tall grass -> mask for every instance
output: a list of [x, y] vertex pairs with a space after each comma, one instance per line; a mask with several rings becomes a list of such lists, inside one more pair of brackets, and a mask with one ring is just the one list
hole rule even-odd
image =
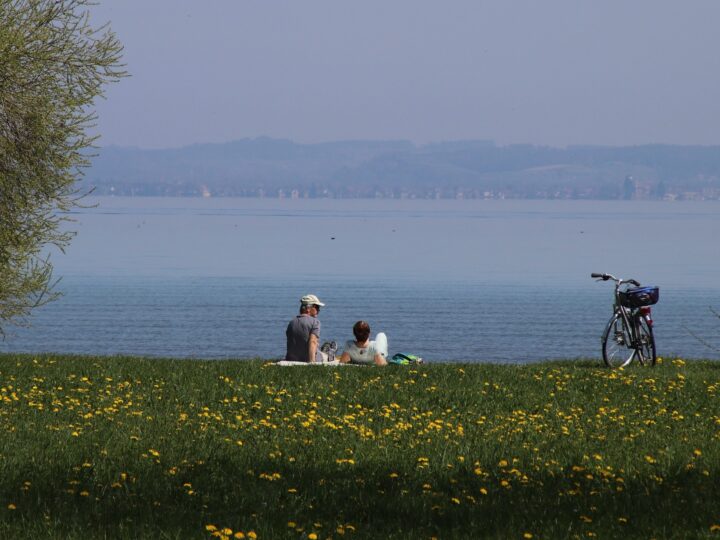
[[199, 361], [104, 357], [1, 355], [0, 360], [0, 537], [213, 538], [588, 538], [593, 537], [654, 538], [720, 538], [720, 364], [667, 359], [656, 367], [610, 371], [591, 361], [505, 366], [479, 364], [373, 368], [282, 368], [259, 361]]

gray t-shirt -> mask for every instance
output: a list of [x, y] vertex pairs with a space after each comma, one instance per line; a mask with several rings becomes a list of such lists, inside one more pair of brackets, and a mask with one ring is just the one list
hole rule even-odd
[[318, 347], [316, 353], [316, 362], [322, 362], [322, 356], [320, 352], [319, 337], [320, 339], [320, 321], [316, 318], [306, 314], [299, 314], [289, 322], [286, 332], [287, 342], [287, 350], [285, 360], [305, 362], [309, 362], [308, 353], [308, 347], [310, 335], [314, 334], [318, 339]]

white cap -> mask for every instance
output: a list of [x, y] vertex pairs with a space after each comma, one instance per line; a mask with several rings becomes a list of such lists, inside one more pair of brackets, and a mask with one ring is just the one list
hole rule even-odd
[[325, 304], [321, 302], [317, 296], [313, 294], [309, 294], [304, 296], [301, 298], [301, 304], [304, 305], [312, 305], [325, 306]]

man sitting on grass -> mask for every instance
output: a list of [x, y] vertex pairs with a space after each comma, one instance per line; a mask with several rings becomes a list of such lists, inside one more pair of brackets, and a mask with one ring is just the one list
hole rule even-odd
[[287, 344], [287, 350], [285, 360], [294, 362], [319, 363], [327, 362], [327, 354], [320, 351], [318, 346], [320, 335], [320, 322], [317, 318], [321, 307], [325, 305], [316, 295], [310, 294], [302, 297], [299, 314], [289, 322], [286, 330]]

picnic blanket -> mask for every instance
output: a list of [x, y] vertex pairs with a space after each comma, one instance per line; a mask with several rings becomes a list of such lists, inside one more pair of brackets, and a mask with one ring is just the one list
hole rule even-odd
[[319, 362], [313, 363], [293, 361], [281, 360], [273, 363], [274, 365], [283, 366], [347, 366], [356, 365], [358, 364], [342, 363], [337, 360], [320, 363]]

